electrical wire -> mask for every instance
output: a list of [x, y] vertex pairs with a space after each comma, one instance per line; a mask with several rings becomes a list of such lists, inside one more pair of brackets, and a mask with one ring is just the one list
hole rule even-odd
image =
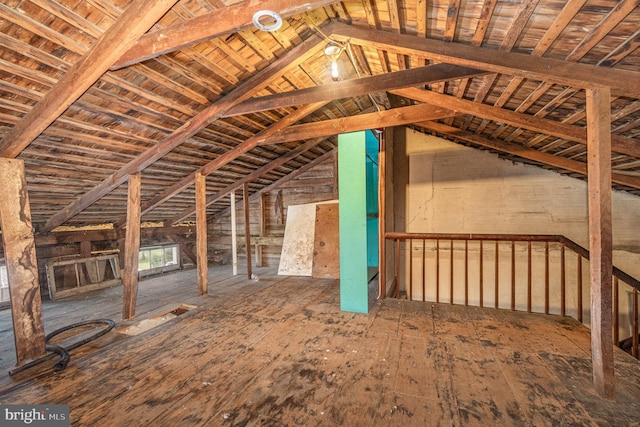
[[[23, 365], [13, 370], [9, 371], [9, 375], [14, 375], [52, 358], [57, 354], [62, 357], [54, 366], [54, 371], [64, 370], [70, 360], [69, 350], [70, 351], [97, 339], [112, 330], [115, 325], [115, 321], [108, 319], [97, 319], [95, 320], [82, 321], [61, 328], [54, 331], [45, 336], [45, 350], [51, 353]], [[60, 334], [69, 330], [84, 326], [93, 325], [102, 325], [106, 325], [106, 327], [91, 335], [66, 347], [47, 343], [50, 339]]]

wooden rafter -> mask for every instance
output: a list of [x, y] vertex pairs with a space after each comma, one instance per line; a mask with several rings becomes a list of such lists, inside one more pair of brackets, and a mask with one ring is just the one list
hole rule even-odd
[[445, 23], [445, 27], [443, 41], [449, 42], [453, 40], [455, 35], [457, 24], [460, 8], [460, 0], [449, 0], [447, 11], [447, 15]]
[[49, 231], [63, 223], [94, 203], [105, 195], [124, 182], [129, 174], [141, 171], [168, 153], [173, 149], [217, 119], [228, 109], [250, 97], [256, 89], [263, 87], [286, 70], [299, 65], [307, 56], [313, 54], [321, 39], [314, 35], [261, 71], [255, 74], [248, 80], [219, 101], [213, 104], [154, 146], [143, 153], [112, 174], [84, 195], [51, 217], [41, 231]]
[[74, 102], [105, 73], [121, 54], [141, 35], [145, 32], [175, 4], [177, 0], [135, 0], [122, 15], [94, 44], [83, 56], [46, 94], [4, 137], [0, 146], [0, 155], [4, 157], [15, 158]]

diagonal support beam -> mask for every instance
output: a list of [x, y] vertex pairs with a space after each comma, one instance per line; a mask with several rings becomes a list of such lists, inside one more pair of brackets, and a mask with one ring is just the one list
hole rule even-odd
[[47, 93], [11, 130], [4, 138], [0, 147], [1, 157], [15, 158], [74, 102], [101, 77], [116, 60], [143, 34], [148, 31], [178, 0], [135, 0], [115, 22]]
[[437, 64], [429, 66], [365, 77], [298, 90], [250, 99], [230, 109], [225, 115], [227, 117], [271, 110], [314, 102], [334, 100], [416, 86], [430, 84], [462, 78], [469, 78], [486, 74], [486, 72], [471, 68], [448, 64]]
[[[519, 127], [586, 145], [587, 141], [587, 130], [581, 127], [508, 110], [502, 108], [462, 99], [455, 97], [421, 89], [409, 88], [405, 89], [393, 90], [394, 94], [430, 104], [453, 109], [461, 113], [470, 114]], [[612, 151], [635, 157], [640, 157], [640, 146], [634, 139], [612, 134]]]
[[208, 40], [243, 30], [253, 26], [253, 17], [256, 12], [263, 10], [277, 11], [282, 18], [302, 13], [333, 3], [335, 0], [306, 1], [302, 0], [245, 0], [193, 18], [170, 27], [148, 33], [139, 38], [115, 63], [110, 70], [116, 70], [137, 63]]
[[319, 36], [313, 35], [263, 70], [255, 74], [232, 92], [207, 108], [175, 131], [112, 174], [81, 197], [51, 217], [46, 223], [41, 231], [47, 232], [60, 225], [80, 212], [126, 181], [129, 174], [141, 171], [165, 155], [212, 122], [220, 118], [223, 113], [235, 105], [249, 98], [256, 89], [266, 86], [286, 70], [297, 66], [310, 56], [316, 53], [322, 40]]
[[[195, 171], [206, 176], [212, 173], [257, 146], [260, 139], [275, 133], [297, 122], [326, 104], [324, 103], [316, 103], [297, 110], [268, 128], [255, 135], [233, 149], [223, 154]], [[147, 213], [167, 200], [179, 193], [193, 184], [195, 175], [191, 173], [163, 192], [144, 204], [142, 210], [143, 215]], [[121, 225], [123, 221], [117, 221], [115, 225]]]
[[[306, 142], [297, 147], [286, 154], [281, 156], [244, 177], [207, 198], [206, 207], [227, 196], [231, 192], [241, 187], [244, 183], [248, 183], [257, 179], [267, 173], [314, 147], [325, 139], [317, 138]], [[196, 213], [196, 207], [193, 206], [186, 209], [171, 219], [169, 224], [175, 224], [186, 219]]]

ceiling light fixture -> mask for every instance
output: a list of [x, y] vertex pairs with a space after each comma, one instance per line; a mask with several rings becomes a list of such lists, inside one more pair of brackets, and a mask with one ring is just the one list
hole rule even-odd
[[267, 10], [260, 10], [253, 15], [253, 23], [255, 27], [261, 30], [269, 32], [277, 31], [282, 25], [282, 20], [281, 16], [277, 13], [273, 11]]
[[336, 42], [330, 41], [325, 48], [324, 53], [331, 58], [331, 74], [332, 80], [337, 81], [340, 79], [337, 61], [338, 56], [340, 55], [344, 48]]

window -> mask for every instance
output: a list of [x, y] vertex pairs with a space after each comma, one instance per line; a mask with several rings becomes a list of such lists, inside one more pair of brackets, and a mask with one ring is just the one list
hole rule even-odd
[[9, 287], [7, 272], [6, 265], [0, 264], [0, 302], [5, 302], [10, 300]]
[[169, 245], [165, 246], [142, 248], [139, 252], [139, 257], [138, 272], [144, 272], [155, 273], [168, 271], [178, 269], [180, 268], [180, 258], [179, 260], [180, 251], [178, 245]]
[[80, 293], [112, 286], [121, 283], [119, 262], [117, 254], [109, 254], [86, 258], [77, 258], [62, 260], [50, 259], [45, 264], [49, 289], [49, 295], [51, 299], [59, 298]]

